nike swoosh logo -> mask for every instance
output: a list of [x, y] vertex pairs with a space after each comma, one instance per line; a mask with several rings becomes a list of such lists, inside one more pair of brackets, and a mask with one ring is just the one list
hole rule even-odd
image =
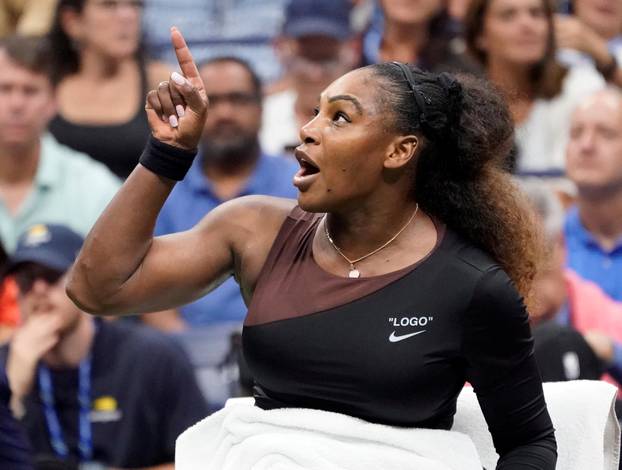
[[395, 331], [392, 332], [389, 338], [389, 341], [393, 343], [401, 341], [425, 332], [427, 330], [422, 330], [420, 331], [408, 334], [397, 336], [395, 335]]

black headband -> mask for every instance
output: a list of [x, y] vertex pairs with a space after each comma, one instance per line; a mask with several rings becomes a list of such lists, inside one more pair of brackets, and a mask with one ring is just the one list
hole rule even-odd
[[[395, 61], [391, 63], [397, 66], [402, 72], [412, 92], [417, 107], [419, 112], [418, 121], [419, 126], [426, 134], [438, 137], [444, 137], [455, 125], [459, 123], [462, 111], [463, 93], [463, 88], [459, 81], [449, 74], [444, 72], [440, 74], [425, 74], [419, 84], [416, 84], [413, 72], [408, 64]], [[422, 91], [421, 82], [429, 83], [433, 83], [442, 88], [447, 98], [447, 108], [444, 112], [435, 111], [428, 108], [433, 104], [431, 99]]]
[[430, 100], [416, 87], [415, 81], [414, 77], [410, 68], [407, 64], [401, 62], [393, 61], [392, 63], [400, 68], [412, 92], [417, 106], [420, 114], [419, 119], [420, 123], [422, 124], [426, 122], [426, 103], [431, 104]]

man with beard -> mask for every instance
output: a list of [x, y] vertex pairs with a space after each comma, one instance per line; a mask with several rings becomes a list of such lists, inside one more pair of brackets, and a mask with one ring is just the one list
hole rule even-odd
[[[259, 194], [293, 198], [297, 195], [291, 179], [299, 168], [295, 160], [266, 155], [260, 148], [258, 134], [261, 126], [262, 106], [261, 80], [247, 63], [234, 57], [219, 57], [204, 63], [199, 69], [210, 103], [210, 111], [205, 124], [198, 157], [185, 179], [177, 184], [159, 215], [155, 231], [159, 235], [188, 230], [201, 220], [205, 214], [220, 204], [235, 197]], [[170, 311], [142, 316], [145, 322], [164, 331], [182, 331], [190, 327], [230, 323], [241, 324], [247, 310], [234, 279], [228, 279], [219, 288], [202, 298], [181, 308], [180, 312]]]
[[79, 463], [81, 468], [97, 463], [107, 468], [173, 469], [176, 436], [207, 414], [207, 407], [195, 380], [191, 365], [181, 349], [167, 336], [144, 327], [96, 319], [77, 308], [67, 296], [65, 290], [66, 274], [82, 245], [82, 237], [65, 226], [40, 224], [31, 227], [19, 238], [16, 251], [10, 259], [7, 271], [15, 280], [19, 288], [19, 305], [23, 320], [7, 347], [0, 349], [0, 364], [5, 365], [11, 391], [10, 406], [14, 415], [20, 419], [32, 444], [34, 460], [42, 465], [63, 460], [65, 469]]

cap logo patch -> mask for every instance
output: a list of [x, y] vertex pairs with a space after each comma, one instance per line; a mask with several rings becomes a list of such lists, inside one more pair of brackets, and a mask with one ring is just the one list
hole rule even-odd
[[26, 234], [23, 244], [26, 246], [37, 246], [49, 242], [51, 239], [51, 235], [46, 225], [38, 224], [30, 228]]
[[119, 407], [115, 398], [111, 396], [102, 396], [93, 401], [93, 409], [97, 411], [113, 411]]

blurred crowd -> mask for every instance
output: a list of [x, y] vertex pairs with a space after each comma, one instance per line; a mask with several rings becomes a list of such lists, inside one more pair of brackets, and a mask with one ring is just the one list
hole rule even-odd
[[[168, 34], [174, 24], [183, 32], [198, 64], [211, 105], [198, 155], [186, 178], [175, 186], [153, 229], [160, 236], [189, 229], [220, 203], [242, 195], [259, 194], [296, 198], [291, 179], [299, 167], [291, 153], [299, 142], [299, 127], [313, 117], [320, 92], [337, 77], [356, 67], [387, 61], [413, 62], [423, 69], [475, 75], [491, 81], [506, 99], [515, 123], [515, 144], [505, 164], [539, 215], [550, 254], [534, 283], [531, 317], [536, 355], [544, 381], [599, 379], [622, 385], [622, 1], [616, 0], [6, 0], [0, 4], [0, 252], [3, 276], [0, 294], [0, 398], [7, 409], [0, 409], [0, 468], [4, 446], [12, 449], [12, 468], [172, 468], [175, 437], [188, 426], [223, 406], [227, 398], [251, 393], [252, 379], [247, 373], [239, 341], [246, 308], [237, 284], [230, 278], [211, 293], [179, 309], [113, 320], [90, 317], [73, 304], [64, 294], [64, 277], [92, 224], [135, 167], [149, 133], [143, 104], [148, 90], [158, 88], [176, 68]], [[184, 112], [167, 117], [173, 124]]]

